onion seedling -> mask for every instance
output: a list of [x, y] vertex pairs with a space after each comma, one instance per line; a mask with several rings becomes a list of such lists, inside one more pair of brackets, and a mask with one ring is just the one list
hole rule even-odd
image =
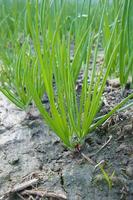
[[[133, 97], [133, 94], [129, 96], [114, 108], [107, 114], [103, 116], [97, 121], [95, 121], [96, 116], [101, 106], [102, 96], [114, 57], [118, 49], [119, 42], [117, 42], [112, 52], [107, 64], [106, 71], [104, 71], [104, 64], [98, 70], [96, 64], [99, 43], [105, 9], [104, 6], [98, 32], [96, 35], [92, 30], [92, 24], [83, 32], [78, 44], [74, 50], [74, 58], [71, 63], [70, 56], [70, 47], [73, 40], [71, 32], [71, 28], [67, 33], [68, 34], [62, 37], [62, 22], [61, 22], [64, 6], [63, 6], [57, 19], [55, 31], [54, 31], [52, 39], [49, 30], [49, 26], [45, 29], [43, 34], [40, 36], [40, 17], [38, 0], [36, 3], [34, 22], [31, 16], [31, 5], [29, 0], [27, 6], [27, 19], [34, 45], [34, 49], [41, 68], [45, 89], [45, 93], [47, 94], [50, 106], [50, 111], [47, 111], [46, 107], [42, 103], [40, 98], [36, 90], [33, 82], [39, 78], [36, 75], [34, 66], [28, 69], [28, 73], [27, 86], [32, 95], [34, 101], [45, 121], [50, 127], [60, 138], [68, 148], [74, 148], [83, 142], [85, 138], [89, 133], [100, 125], [113, 114], [131, 98]], [[82, 68], [83, 72], [83, 80], [81, 92], [79, 97], [76, 90], [76, 81]], [[94, 61], [93, 59], [92, 71], [88, 74], [90, 65], [90, 59], [92, 50], [95, 43]], [[86, 64], [84, 68], [83, 67], [84, 58]], [[40, 39], [45, 40], [41, 44]], [[88, 85], [88, 78], [89, 77], [90, 82]], [[53, 85], [53, 77], [55, 82]], [[108, 47], [106, 53], [108, 53]]]

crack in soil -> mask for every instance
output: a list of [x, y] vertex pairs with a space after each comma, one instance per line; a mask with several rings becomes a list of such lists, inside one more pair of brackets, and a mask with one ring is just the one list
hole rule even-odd
[[[133, 198], [133, 150], [132, 146], [133, 142], [133, 109], [131, 108], [121, 113], [117, 113], [117, 121], [116, 119], [116, 115], [112, 116], [113, 122], [108, 121], [105, 127], [101, 127], [96, 131], [89, 135], [83, 148], [84, 153], [88, 158], [90, 154], [95, 154], [100, 147], [108, 140], [109, 135], [114, 136], [107, 148], [102, 149], [99, 154], [95, 155], [95, 159], [97, 162], [104, 159], [107, 164], [104, 169], [107, 172], [115, 171], [116, 177], [120, 180], [124, 180], [124, 184], [127, 185], [127, 191], [122, 190], [122, 184], [118, 181], [114, 182], [114, 186], [112, 187], [112, 191], [108, 192], [108, 187], [103, 181], [95, 183], [97, 184], [92, 183], [92, 178], [101, 173], [98, 168], [93, 174], [92, 166], [84, 159], [80, 156], [73, 156], [69, 151], [65, 151], [65, 149], [57, 137], [45, 124], [35, 108], [31, 108], [31, 114], [36, 117], [31, 117], [29, 121], [26, 113], [17, 109], [14, 105], [10, 104], [3, 95], [0, 94], [0, 109], [1, 107], [0, 120], [1, 121], [0, 130], [0, 195], [3, 195], [13, 184], [21, 183], [24, 177], [34, 172], [39, 171], [43, 179], [39, 184], [42, 190], [51, 189], [54, 191], [61, 190], [67, 194], [69, 200], [107, 200], [108, 197], [113, 200], [120, 200], [122, 191], [124, 194], [124, 198], [129, 200]], [[109, 109], [122, 99], [120, 88], [114, 88], [114, 92], [108, 92], [106, 89], [104, 94], [108, 103], [109, 104], [103, 105], [101, 113], [105, 114]], [[125, 169], [123, 174], [121, 169]], [[12, 127], [10, 131], [8, 127]], [[109, 170], [111, 165], [111, 171]]]

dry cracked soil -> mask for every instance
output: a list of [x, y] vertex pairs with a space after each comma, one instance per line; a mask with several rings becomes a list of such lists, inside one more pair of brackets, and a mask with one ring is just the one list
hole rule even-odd
[[[0, 93], [0, 200], [8, 199], [12, 200], [27, 199], [47, 199], [90, 200], [133, 200], [133, 107], [127, 110], [116, 114], [109, 119], [105, 124], [87, 137], [80, 153], [67, 150], [56, 136], [47, 126], [38, 112], [35, 106], [31, 106], [27, 112], [19, 110]], [[104, 99], [101, 114], [105, 113], [121, 100], [121, 91], [118, 84], [109, 81], [106, 89], [104, 93]], [[99, 163], [104, 160], [104, 164], [103, 167], [110, 181], [108, 182], [99, 166], [95, 167], [96, 165], [90, 162], [87, 158], [91, 158], [94, 163]], [[124, 95], [128, 95], [131, 91], [127, 88]], [[109, 190], [109, 184], [110, 183], [111, 187]], [[35, 180], [34, 184], [31, 183]]]

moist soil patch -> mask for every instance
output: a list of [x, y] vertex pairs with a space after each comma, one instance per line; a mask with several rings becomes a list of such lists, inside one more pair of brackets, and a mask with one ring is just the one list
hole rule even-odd
[[[4, 200], [5, 199], [15, 200], [24, 199], [47, 199], [90, 200], [133, 200], [133, 108], [115, 114], [105, 123], [94, 132], [89, 135], [85, 141], [85, 143], [80, 152], [72, 152], [66, 149], [55, 134], [49, 129], [35, 107], [31, 106], [27, 112], [21, 111], [11, 103], [0, 93], [0, 199]], [[104, 94], [102, 109], [100, 114], [106, 114], [115, 105], [122, 100], [123, 96], [126, 96], [133, 91], [127, 87], [122, 94], [118, 81], [108, 81]], [[109, 178], [112, 188], [109, 189], [109, 185], [99, 166], [94, 167], [101, 162], [104, 162], [103, 167]], [[45, 105], [49, 103], [44, 100]]]

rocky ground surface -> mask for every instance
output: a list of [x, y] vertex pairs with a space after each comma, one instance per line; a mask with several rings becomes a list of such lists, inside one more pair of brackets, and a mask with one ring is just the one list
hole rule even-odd
[[[18, 109], [1, 94], [0, 95], [0, 200], [8, 199], [12, 200], [27, 199], [47, 199], [90, 200], [133, 200], [133, 107], [123, 112], [118, 113], [111, 118], [100, 128], [88, 136], [80, 153], [76, 152], [72, 152], [66, 149], [52, 131], [46, 126], [38, 112], [33, 106], [26, 112]], [[104, 95], [103, 105], [101, 113], [104, 114], [122, 99], [119, 84], [116, 82], [108, 82]], [[131, 92], [128, 87], [122, 95], [126, 96]], [[103, 168], [96, 165], [104, 161]]]

